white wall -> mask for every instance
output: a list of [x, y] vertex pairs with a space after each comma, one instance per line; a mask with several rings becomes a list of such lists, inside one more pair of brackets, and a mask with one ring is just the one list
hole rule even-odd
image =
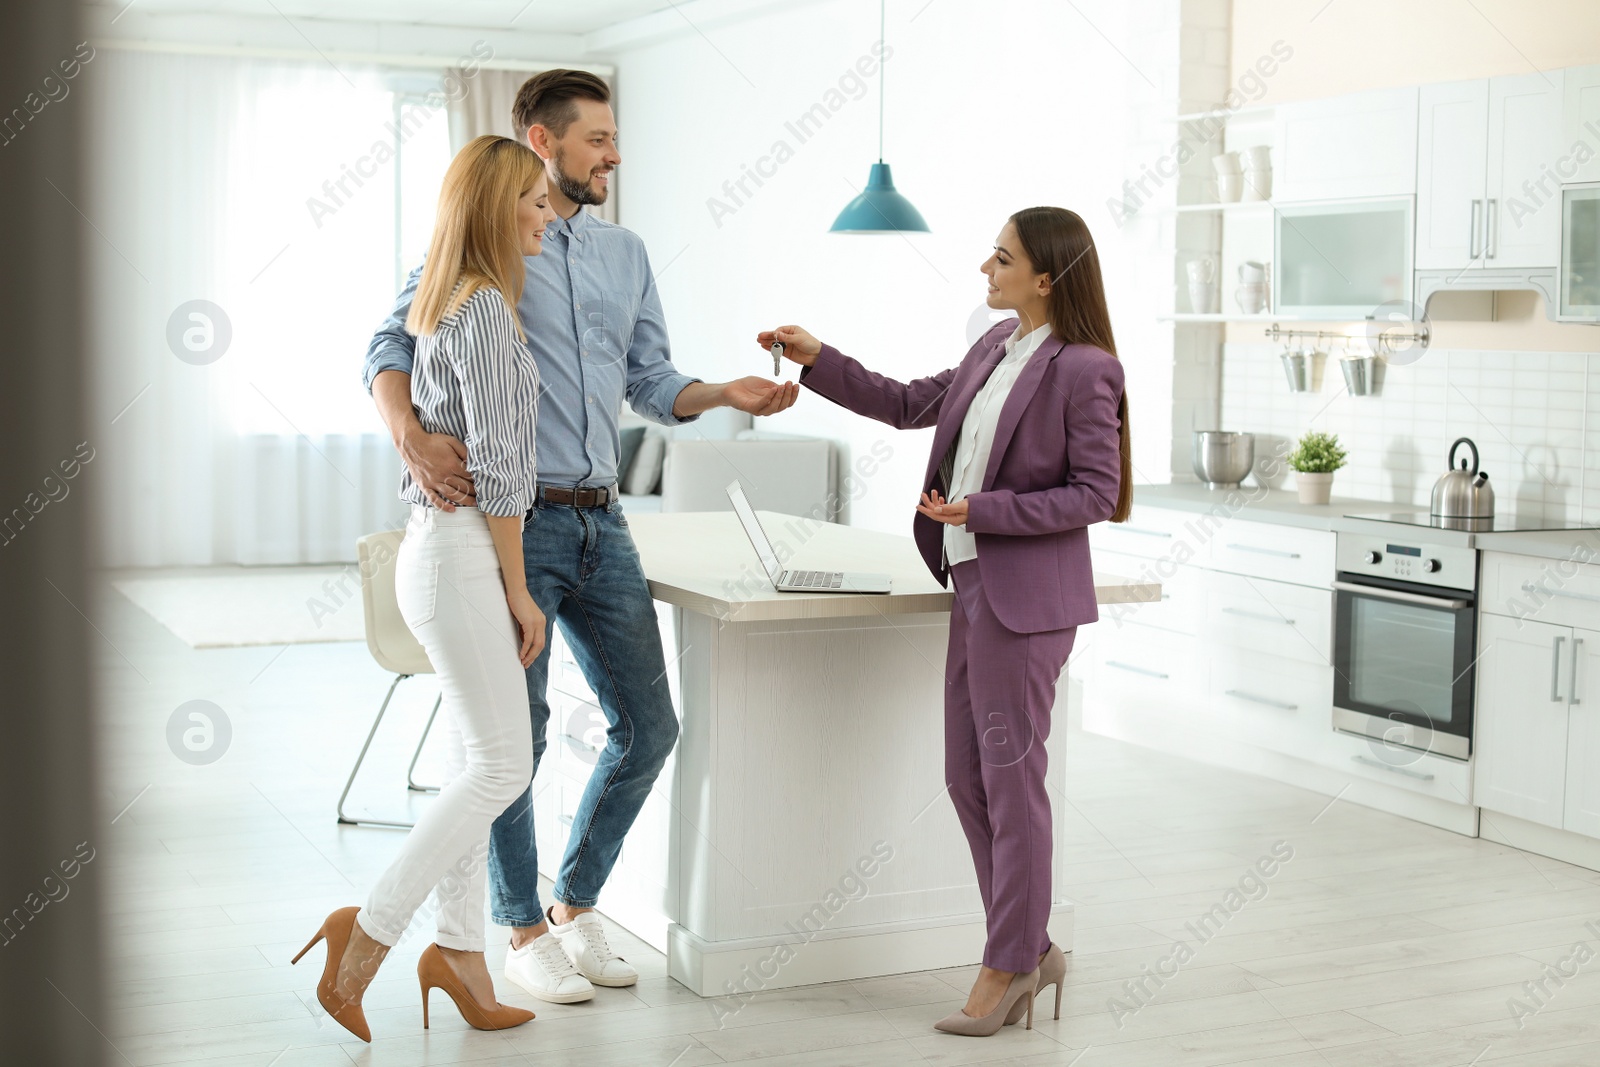
[[[1167, 420], [1167, 407], [1140, 407], [1140, 377], [1172, 362], [1170, 329], [1162, 348], [1143, 254], [1122, 240], [1105, 204], [1122, 189], [1129, 143], [1138, 135], [1128, 109], [1172, 80], [1150, 60], [1151, 14], [1171, 6], [1168, 0], [1088, 0], [1075, 6], [1026, 0], [975, 2], [892, 0], [888, 12], [886, 156], [901, 191], [922, 211], [933, 232], [909, 237], [830, 235], [825, 230], [864, 181], [877, 152], [878, 88], [874, 78], [855, 99], [846, 94], [820, 131], [803, 143], [784, 125], [825, 99], [879, 38], [876, 4], [836, 0], [617, 53], [622, 163], [620, 219], [645, 239], [656, 269], [679, 368], [712, 381], [772, 370], [752, 338], [759, 329], [795, 322], [875, 369], [903, 380], [955, 366], [969, 346], [969, 322], [983, 310], [984, 281], [978, 270], [1009, 213], [1038, 203], [1069, 207], [1085, 217], [1100, 246], [1121, 354], [1128, 364], [1138, 464], [1165, 481], [1168, 440], [1154, 433], [1140, 453], [1139, 426]], [[764, 428], [834, 436], [852, 461], [886, 441], [893, 455], [847, 509], [851, 524], [904, 533], [909, 526], [933, 431], [900, 431], [866, 421], [804, 390], [797, 405]], [[706, 205], [712, 196], [732, 204], [724, 188], [782, 140], [794, 153], [720, 225]]]

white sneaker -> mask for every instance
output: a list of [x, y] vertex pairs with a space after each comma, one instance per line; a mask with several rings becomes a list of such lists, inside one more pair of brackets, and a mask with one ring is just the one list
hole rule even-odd
[[547, 932], [521, 948], [513, 947], [507, 952], [505, 974], [508, 979], [531, 996], [551, 1003], [576, 1003], [594, 998], [594, 986], [578, 972], [557, 938]]
[[610, 987], [628, 986], [636, 983], [639, 976], [637, 970], [612, 950], [608, 944], [600, 916], [592, 910], [579, 913], [568, 925], [557, 925], [547, 911], [547, 918], [550, 922], [550, 933], [559, 939], [562, 947], [575, 965], [580, 974], [594, 984]]

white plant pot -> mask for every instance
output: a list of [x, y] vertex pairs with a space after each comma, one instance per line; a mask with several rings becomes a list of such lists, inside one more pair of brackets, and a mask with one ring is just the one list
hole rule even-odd
[[1295, 471], [1295, 480], [1300, 504], [1329, 504], [1334, 473], [1311, 473]]

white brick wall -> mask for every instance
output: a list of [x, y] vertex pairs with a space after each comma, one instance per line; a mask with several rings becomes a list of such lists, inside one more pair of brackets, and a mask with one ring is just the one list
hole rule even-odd
[[[1380, 395], [1354, 398], [1347, 393], [1335, 356], [1330, 352], [1320, 393], [1291, 394], [1279, 359], [1281, 344], [1231, 343], [1223, 347], [1221, 429], [1257, 433], [1257, 458], [1290, 443], [1309, 428], [1336, 433], [1351, 457], [1335, 479], [1335, 494], [1427, 507], [1434, 480], [1445, 470], [1447, 448], [1457, 437], [1470, 437], [1479, 448], [1481, 467], [1490, 474], [1498, 511], [1571, 521], [1600, 522], [1600, 353], [1429, 350], [1417, 363], [1383, 368]], [[1283, 475], [1273, 484], [1292, 488], [1292, 475]], [[1185, 463], [1185, 481], [1194, 478]]]
[[[1164, 159], [1173, 160], [1181, 129], [1164, 118], [1218, 106], [1229, 88], [1230, 3], [1226, 0], [1137, 0], [1137, 17], [1129, 19], [1129, 59], [1157, 86], [1156, 94], [1141, 94], [1131, 116], [1143, 136], [1129, 148], [1123, 172], [1136, 182]], [[1219, 386], [1220, 326], [1184, 323], [1130, 331], [1146, 346], [1157, 344], [1161, 348], [1130, 354], [1130, 408], [1134, 426], [1136, 477], [1142, 481], [1165, 481], [1174, 472], [1187, 471], [1190, 434], [1216, 423]], [[1200, 255], [1218, 255], [1221, 239], [1220, 219], [1213, 215], [1159, 216], [1150, 209], [1206, 199], [1212, 155], [1221, 150], [1220, 139], [1202, 146], [1144, 202], [1144, 217], [1123, 231], [1123, 239], [1135, 243], [1152, 291], [1146, 305], [1152, 315], [1188, 310], [1186, 262]]]

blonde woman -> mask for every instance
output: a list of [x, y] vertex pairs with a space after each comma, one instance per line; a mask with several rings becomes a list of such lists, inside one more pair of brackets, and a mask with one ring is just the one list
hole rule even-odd
[[533, 1019], [533, 1012], [498, 1004], [485, 961], [485, 869], [490, 825], [529, 785], [534, 769], [525, 670], [542, 651], [547, 626], [525, 583], [522, 527], [535, 493], [535, 423], [538, 373], [515, 311], [525, 278], [524, 256], [538, 256], [551, 211], [543, 162], [532, 150], [505, 137], [483, 135], [467, 145], [449, 166], [440, 198], [436, 226], [406, 329], [417, 337], [412, 399], [424, 428], [466, 441], [466, 463], [477, 489], [476, 506], [439, 511], [405, 473], [399, 495], [413, 506], [396, 562], [399, 609], [436, 669], [450, 719], [447, 782], [407, 837], [399, 855], [370, 892], [366, 905], [333, 911], [296, 960], [322, 939], [329, 951], [316, 995], [331, 1016], [360, 1039], [372, 1040], [361, 1006], [364, 990], [431, 890], [438, 892], [437, 936], [418, 961], [426, 1028], [429, 990], [443, 988], [471, 1027], [501, 1030]]

